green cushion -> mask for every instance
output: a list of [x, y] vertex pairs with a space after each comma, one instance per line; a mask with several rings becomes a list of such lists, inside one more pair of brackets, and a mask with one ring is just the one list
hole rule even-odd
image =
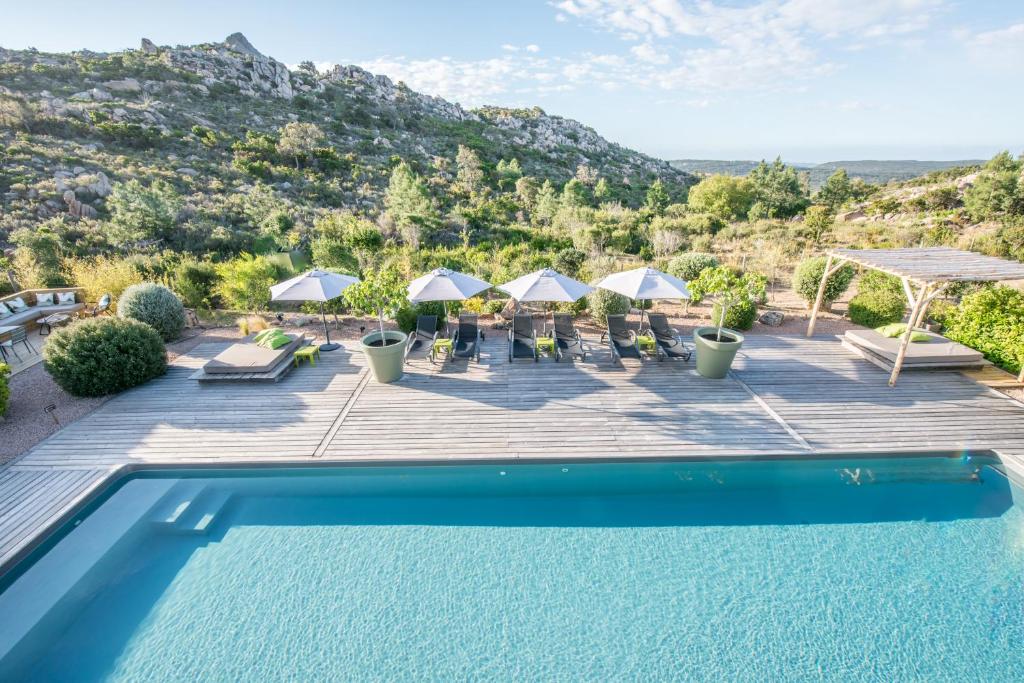
[[256, 344], [262, 347], [272, 349], [276, 349], [291, 343], [292, 339], [279, 330], [278, 329], [276, 334], [267, 335]]
[[279, 328], [272, 327], [263, 330], [257, 333], [254, 337], [254, 341], [258, 343], [268, 336], [276, 335], [282, 333], [282, 330]]
[[[905, 332], [907, 327], [906, 323], [892, 323], [887, 325], [876, 328], [875, 331], [888, 338], [894, 338], [902, 336]], [[911, 342], [928, 342], [932, 338], [927, 334], [920, 331], [914, 331], [911, 335]]]

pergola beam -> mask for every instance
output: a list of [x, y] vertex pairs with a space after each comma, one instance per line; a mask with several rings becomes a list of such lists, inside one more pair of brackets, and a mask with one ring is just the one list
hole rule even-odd
[[[828, 279], [844, 265], [847, 261], [830, 253], [827, 257], [824, 270], [819, 285], [808, 326], [806, 337], [813, 337], [818, 312], [824, 301], [824, 294]], [[837, 262], [833, 266], [833, 261]]]
[[[909, 343], [914, 330], [913, 322], [917, 320], [919, 315], [923, 309], [929, 286], [925, 283], [922, 287], [919, 293], [915, 296], [906, 328], [901, 338], [895, 361], [888, 383], [890, 387], [895, 386], [897, 380], [899, 376]], [[905, 288], [909, 290], [910, 286], [907, 278], [903, 278]]]

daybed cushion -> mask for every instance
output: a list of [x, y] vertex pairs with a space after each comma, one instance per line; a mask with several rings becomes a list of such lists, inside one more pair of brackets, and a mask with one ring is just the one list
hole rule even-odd
[[269, 372], [273, 369], [303, 343], [303, 337], [288, 335], [293, 340], [288, 345], [275, 349], [264, 348], [252, 342], [243, 342], [233, 344], [205, 364], [203, 369], [208, 374], [259, 373]]
[[[930, 341], [908, 344], [904, 360], [904, 366], [920, 364], [976, 365], [982, 363], [983, 355], [979, 352], [934, 333], [926, 333]], [[850, 330], [845, 333], [845, 338], [849, 343], [872, 352], [890, 362], [895, 362], [900, 343], [900, 338], [888, 338], [873, 330], [859, 330]]]
[[[883, 336], [889, 338], [898, 338], [905, 334], [907, 327], [907, 323], [892, 323], [874, 329]], [[911, 333], [910, 342], [929, 342], [931, 338], [925, 330], [916, 329]]]

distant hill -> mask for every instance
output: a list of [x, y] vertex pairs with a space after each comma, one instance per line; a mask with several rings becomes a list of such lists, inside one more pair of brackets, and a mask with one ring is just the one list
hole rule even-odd
[[[813, 164], [794, 162], [786, 162], [793, 166], [809, 173], [811, 188], [815, 189], [821, 186], [827, 178], [839, 168], [845, 168], [850, 177], [859, 178], [872, 184], [885, 184], [891, 181], [908, 180], [935, 171], [949, 168], [982, 164], [984, 160], [925, 161], [911, 160], [845, 160]], [[747, 175], [759, 162], [746, 160], [711, 160], [683, 159], [668, 162], [675, 168], [692, 173]]]

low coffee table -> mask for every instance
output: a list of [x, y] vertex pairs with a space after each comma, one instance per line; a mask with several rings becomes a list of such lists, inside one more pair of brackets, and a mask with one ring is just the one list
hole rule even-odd
[[36, 320], [40, 328], [39, 332], [40, 336], [45, 336], [49, 334], [54, 326], [59, 326], [64, 324], [71, 320], [71, 315], [64, 313], [55, 313]]

